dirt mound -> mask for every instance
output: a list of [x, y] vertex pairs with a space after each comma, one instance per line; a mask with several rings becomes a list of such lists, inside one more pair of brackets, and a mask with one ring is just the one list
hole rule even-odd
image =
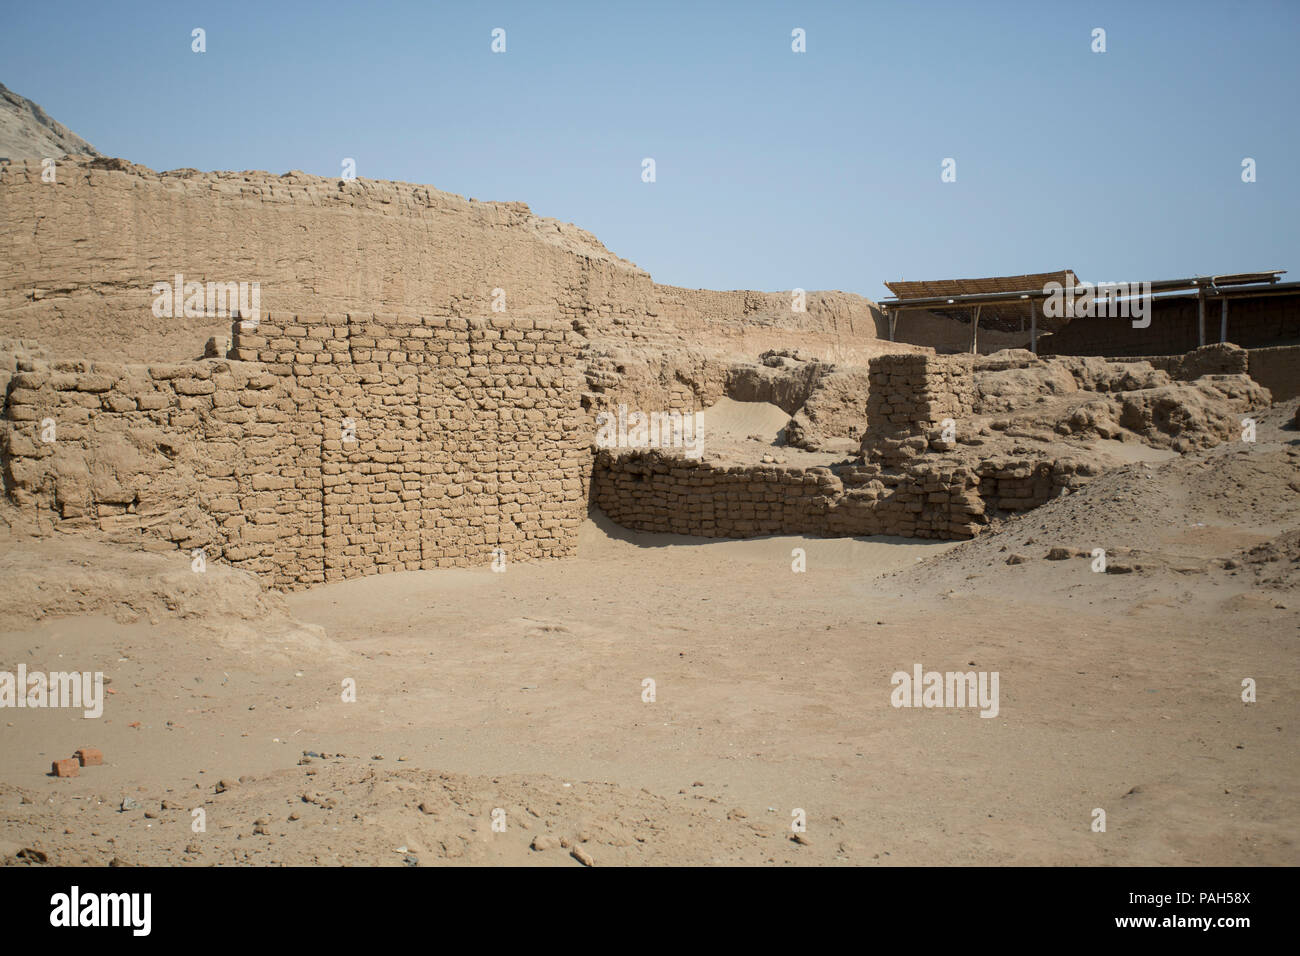
[[[538, 775], [479, 776], [387, 767], [378, 755], [325, 754], [307, 750], [296, 769], [208, 784], [204, 789], [132, 790], [126, 810], [122, 798], [57, 793], [52, 799], [0, 784], [0, 833], [20, 827], [21, 842], [6, 838], [0, 849], [5, 864], [125, 865], [578, 865], [826, 863], [833, 844], [823, 836], [817, 852], [796, 844], [775, 816], [726, 806], [695, 787], [673, 799], [610, 783], [569, 781]], [[200, 834], [191, 831], [192, 810], [203, 809], [208, 829]], [[65, 835], [67, 813], [77, 813], [77, 834]], [[92, 831], [111, 830], [118, 836], [110, 843], [95, 839]]]
[[1079, 392], [1080, 386], [1067, 368], [1058, 363], [1044, 363], [1031, 367], [1015, 367], [984, 372], [977, 369], [975, 412], [983, 414], [1007, 412], [1035, 403], [1042, 396], [1061, 396]]
[[1300, 528], [1285, 533], [1269, 541], [1248, 550], [1240, 557], [1240, 563], [1254, 572], [1259, 583], [1270, 586], [1289, 589], [1300, 587]]
[[1229, 441], [1240, 434], [1242, 417], [1246, 412], [1269, 405], [1269, 392], [1245, 375], [1216, 375], [1203, 377], [1191, 383], [1167, 383], [1140, 389], [1099, 394], [1068, 409], [1055, 419], [1054, 430], [1061, 435], [1107, 438], [1122, 437], [1126, 432], [1155, 447], [1165, 447], [1181, 452], [1210, 447]]
[[[326, 637], [323, 628], [293, 619], [280, 592], [266, 590], [254, 575], [214, 562], [203, 564], [200, 572], [189, 553], [173, 550], [150, 552], [78, 536], [32, 537], [21, 526], [0, 532], [0, 574], [7, 584], [0, 592], [0, 616], [13, 628], [52, 618], [74, 615], [104, 614], [121, 624], [174, 622], [227, 648], [268, 658], [283, 659], [308, 654], [336, 657], [342, 653]], [[6, 507], [1, 518], [12, 523], [14, 513]]]
[[[1215, 451], [1156, 463], [1132, 463], [1096, 478], [1079, 490], [1051, 501], [1026, 514], [1000, 522], [983, 535], [952, 550], [914, 572], [924, 578], [932, 572], [956, 577], [1006, 563], [1010, 554], [1026, 559], [1043, 558], [1059, 547], [1072, 556], [1090, 555], [1097, 547], [1135, 562], [1144, 554], [1153, 562], [1163, 552], [1187, 554], [1189, 535], [1210, 525], [1248, 534], [1276, 534], [1278, 527], [1290, 529], [1300, 524], [1300, 446], [1257, 450], [1223, 447]], [[1229, 558], [1237, 549], [1208, 542], [1194, 560], [1202, 565], [1210, 558]], [[1272, 563], [1266, 551], [1260, 561]]]

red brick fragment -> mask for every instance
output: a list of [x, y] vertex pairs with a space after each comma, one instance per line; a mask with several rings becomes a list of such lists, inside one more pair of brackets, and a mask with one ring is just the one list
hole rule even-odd
[[77, 759], [73, 758], [67, 758], [60, 760], [54, 761], [52, 767], [52, 772], [55, 776], [62, 777], [75, 777], [79, 775], [79, 765]]
[[76, 751], [74, 755], [77, 759], [82, 767], [89, 766], [98, 766], [103, 764], [103, 756], [102, 751], [97, 748], [81, 748]]

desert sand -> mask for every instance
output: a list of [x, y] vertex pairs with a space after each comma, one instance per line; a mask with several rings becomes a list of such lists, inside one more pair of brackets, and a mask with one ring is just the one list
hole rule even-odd
[[[0, 845], [9, 859], [74, 864], [765, 864], [1297, 864], [1297, 603], [1300, 435], [1288, 424], [1295, 401], [1261, 417], [1259, 442], [1128, 465], [966, 543], [784, 537], [724, 542], [627, 532], [594, 512], [582, 528], [578, 557], [534, 564], [382, 574], [278, 596], [245, 573], [216, 568], [196, 577], [179, 554], [151, 554], [74, 538], [46, 541], [9, 527], [0, 556], [7, 588], [0, 660], [54, 669], [65, 649], [108, 676], [112, 693], [98, 722], [67, 711], [28, 712], [0, 733]], [[919, 662], [927, 668], [999, 671], [1001, 714], [892, 708], [890, 674]], [[48, 776], [50, 761], [86, 745], [102, 748], [106, 763], [66, 780]], [[1047, 561], [1049, 550], [1107, 548], [1124, 573], [1092, 573], [1088, 557]], [[733, 425], [759, 426], [763, 410], [728, 410]], [[1256, 679], [1258, 702], [1242, 703], [1241, 681]], [[1107, 832], [1091, 832], [1093, 809], [1107, 810]], [[794, 840], [793, 810], [805, 810], [808, 829]], [[793, 548], [806, 550], [806, 573], [791, 571]], [[341, 702], [343, 679], [356, 680], [356, 703]], [[206, 833], [192, 833], [193, 810], [206, 811]], [[655, 702], [642, 701], [644, 678], [655, 680]]]

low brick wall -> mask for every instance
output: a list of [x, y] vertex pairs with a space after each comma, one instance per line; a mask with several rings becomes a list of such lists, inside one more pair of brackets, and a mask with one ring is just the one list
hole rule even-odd
[[1249, 376], [1270, 390], [1274, 402], [1284, 401], [1300, 396], [1300, 345], [1249, 349]]
[[1206, 374], [1247, 374], [1258, 383], [1269, 389], [1274, 402], [1287, 400], [1300, 394], [1300, 345], [1245, 349], [1233, 346], [1211, 345], [1184, 354], [1108, 357], [1106, 361], [1121, 362], [1146, 362], [1180, 380], [1192, 380]]
[[141, 538], [150, 546], [179, 546], [260, 574], [272, 585], [286, 588], [383, 571], [487, 563], [499, 546], [511, 561], [573, 554], [584, 507], [581, 478], [587, 461], [572, 337], [563, 325], [530, 320], [341, 315], [265, 317], [251, 333], [235, 325], [234, 359], [147, 366], [25, 360], [11, 378], [4, 410], [3, 448], [9, 498], [20, 508], [67, 531], [87, 530]]
[[990, 513], [1024, 511], [1044, 503], [1065, 488], [1077, 488], [1094, 476], [1087, 466], [1073, 460], [993, 459], [975, 466], [941, 458], [888, 469], [872, 463], [802, 469], [772, 465], [723, 465], [666, 454], [661, 451], [627, 452], [603, 450], [596, 455], [591, 501], [616, 523], [635, 530], [721, 538], [747, 538], [771, 535], [852, 536], [885, 535], [938, 539], [969, 539], [984, 527]]

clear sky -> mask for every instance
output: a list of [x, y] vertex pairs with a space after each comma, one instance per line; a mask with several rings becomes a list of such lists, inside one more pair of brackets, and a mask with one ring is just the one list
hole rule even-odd
[[[104, 152], [155, 168], [257, 169], [339, 175], [344, 157], [356, 158], [358, 176], [417, 182], [480, 199], [526, 201], [536, 213], [576, 223], [666, 284], [725, 289], [845, 289], [880, 299], [884, 280], [954, 278], [1071, 268], [1089, 280], [1120, 281], [1281, 268], [1300, 280], [1300, 55], [1300, 2], [840, 2], [582, 2], [222, 3], [6, 3], [0, 42], [0, 82], [33, 100]], [[191, 30], [206, 30], [206, 53], [191, 52]], [[506, 30], [506, 52], [492, 53], [492, 29]], [[1255, 159], [1257, 182], [1243, 184], [1241, 162]], [[1092, 52], [1094, 27], [1106, 30], [1106, 53]], [[806, 30], [806, 53], [791, 51], [794, 28]], [[940, 182], [945, 158], [956, 160], [956, 182]], [[656, 182], [641, 181], [645, 157], [656, 160]]]

